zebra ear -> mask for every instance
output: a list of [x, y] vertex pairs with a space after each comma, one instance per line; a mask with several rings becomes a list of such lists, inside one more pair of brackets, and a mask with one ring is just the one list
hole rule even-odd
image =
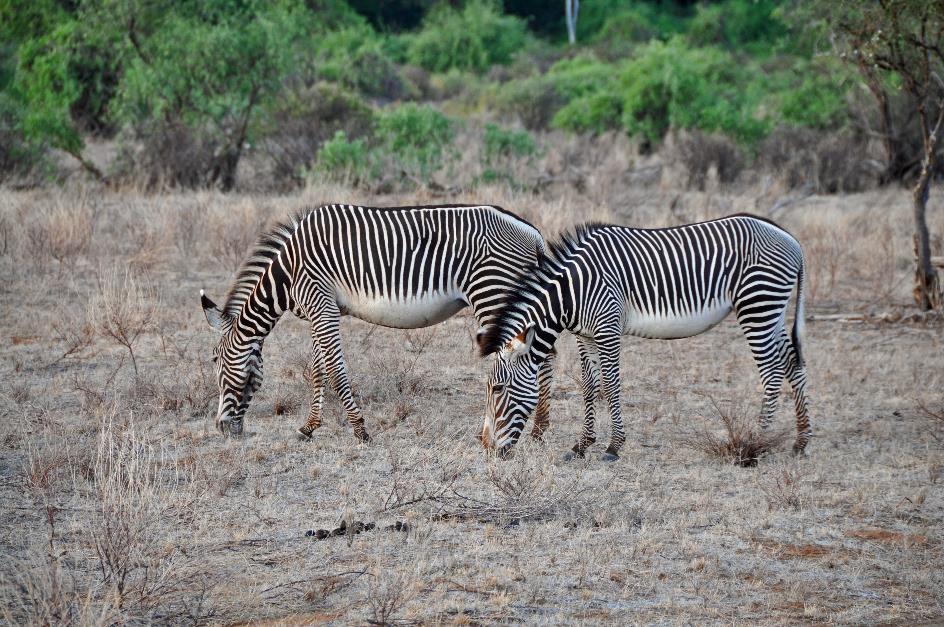
[[225, 333], [231, 325], [231, 321], [216, 305], [211, 299], [206, 296], [205, 292], [201, 288], [200, 293], [202, 307], [207, 320], [211, 328], [215, 331], [221, 334]]
[[525, 354], [530, 351], [535, 334], [535, 323], [530, 321], [521, 332], [510, 340], [508, 344], [508, 348], [513, 355], [517, 356]]

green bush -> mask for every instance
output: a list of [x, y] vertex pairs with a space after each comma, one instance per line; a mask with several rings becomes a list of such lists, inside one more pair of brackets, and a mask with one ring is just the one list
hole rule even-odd
[[370, 169], [367, 141], [363, 138], [349, 140], [344, 131], [340, 130], [335, 133], [333, 138], [327, 141], [321, 146], [315, 166], [315, 170], [331, 178], [356, 183], [365, 179]]
[[693, 47], [716, 45], [723, 45], [733, 49], [748, 50], [754, 53], [769, 53], [789, 34], [786, 24], [781, 20], [777, 11], [779, 3], [775, 0], [725, 0], [724, 2], [711, 4], [699, 4], [696, 9], [696, 13], [689, 23], [686, 36]]
[[642, 137], [653, 143], [659, 143], [669, 128], [696, 129], [708, 132], [722, 132], [747, 145], [753, 144], [764, 136], [770, 123], [758, 116], [760, 102], [764, 94], [762, 79], [756, 69], [737, 62], [728, 54], [717, 48], [691, 49], [678, 37], [666, 43], [655, 41], [646, 46], [637, 57], [627, 64], [621, 76], [623, 101], [622, 122], [628, 133]]
[[328, 33], [319, 40], [315, 63], [315, 70], [318, 77], [324, 80], [341, 84], [370, 96], [384, 96], [390, 98], [400, 98], [403, 91], [403, 84], [397, 66], [389, 56], [383, 38], [366, 25], [348, 27]]
[[484, 147], [483, 157], [486, 163], [492, 165], [508, 159], [532, 157], [537, 151], [537, 146], [531, 134], [524, 130], [509, 130], [492, 123], [485, 124], [483, 143]]
[[508, 63], [514, 54], [524, 48], [530, 41], [524, 22], [515, 17], [502, 14], [495, 4], [486, 0], [469, 0], [460, 12], [444, 4], [432, 10], [424, 21], [423, 28], [410, 39], [407, 54], [408, 62], [434, 72], [445, 72], [453, 68], [481, 72], [487, 70], [491, 65]]
[[835, 129], [844, 125], [849, 116], [846, 98], [849, 86], [848, 68], [841, 66], [837, 67], [831, 64], [817, 64], [800, 61], [790, 71], [776, 77], [775, 83], [786, 86], [779, 92], [779, 107], [782, 120], [792, 125], [818, 129]]
[[551, 79], [548, 75], [535, 75], [524, 79], [511, 81], [497, 88], [494, 98], [494, 108], [498, 113], [516, 118], [528, 129], [536, 130], [545, 129], [549, 126], [554, 115], [567, 101], [560, 96]]
[[409, 103], [394, 108], [386, 112], [381, 116], [377, 126], [376, 139], [381, 150], [394, 160], [396, 166], [409, 177], [423, 181], [428, 181], [436, 170], [443, 166], [446, 158], [451, 155], [450, 145], [454, 137], [454, 129], [453, 122], [443, 114], [431, 107]]
[[652, 38], [666, 38], [685, 30], [685, 12], [673, 3], [668, 3], [626, 2], [626, 0], [594, 0], [581, 3], [577, 28], [577, 43], [586, 42], [615, 41], [627, 37], [636, 42], [645, 42]]
[[619, 127], [621, 122], [622, 114], [622, 99], [619, 94], [601, 91], [572, 100], [555, 114], [551, 123], [552, 127], [573, 132], [589, 132], [597, 134]]

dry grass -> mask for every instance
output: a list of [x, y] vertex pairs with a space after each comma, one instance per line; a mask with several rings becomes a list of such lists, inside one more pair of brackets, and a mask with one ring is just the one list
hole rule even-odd
[[[214, 429], [215, 387], [210, 357], [214, 341], [197, 303], [200, 287], [220, 296], [259, 224], [304, 206], [333, 201], [390, 204], [480, 201], [504, 205], [551, 233], [577, 220], [600, 219], [659, 227], [743, 210], [772, 215], [806, 244], [811, 282], [810, 313], [883, 311], [910, 303], [910, 224], [907, 192], [891, 190], [846, 197], [794, 197], [762, 183], [683, 193], [632, 155], [623, 138], [603, 137], [596, 152], [572, 139], [540, 158], [553, 179], [528, 187], [488, 186], [461, 198], [428, 189], [406, 195], [373, 195], [337, 186], [312, 186], [294, 196], [144, 195], [88, 189], [0, 193], [0, 267], [5, 274], [0, 399], [0, 620], [13, 624], [245, 623], [294, 624], [498, 623], [869, 623], [935, 620], [943, 614], [944, 454], [939, 390], [944, 386], [944, 343], [939, 322], [892, 324], [810, 322], [806, 342], [814, 436], [806, 459], [791, 458], [787, 444], [757, 434], [749, 413], [725, 426], [714, 407], [759, 407], [762, 396], [750, 352], [733, 319], [702, 336], [674, 343], [627, 339], [624, 348], [624, 417], [630, 438], [618, 463], [560, 460], [578, 437], [583, 404], [575, 342], [561, 338], [547, 444], [522, 441], [509, 461], [485, 455], [477, 441], [486, 363], [474, 356], [474, 323], [466, 313], [430, 329], [403, 332], [344, 319], [343, 336], [351, 376], [374, 440], [368, 447], [355, 442], [335, 395], [327, 393], [324, 424], [309, 444], [292, 436], [307, 414], [308, 391], [302, 374], [309, 343], [307, 325], [286, 316], [266, 343], [266, 380], [249, 410], [246, 438], [224, 441]], [[773, 427], [793, 436], [790, 403], [786, 396]], [[935, 194], [928, 214], [936, 234], [944, 227], [944, 206]], [[692, 432], [712, 454], [679, 445]], [[720, 462], [718, 456], [758, 462], [753, 469]], [[306, 531], [340, 528], [346, 532], [320, 538]]]
[[761, 458], [770, 453], [779, 449], [788, 439], [788, 432], [777, 429], [761, 430], [756, 419], [749, 419], [745, 413], [733, 407], [722, 407], [712, 399], [712, 405], [723, 428], [723, 433], [719, 434], [707, 426], [682, 438], [682, 443], [690, 448], [726, 462], [746, 468], [756, 466]]

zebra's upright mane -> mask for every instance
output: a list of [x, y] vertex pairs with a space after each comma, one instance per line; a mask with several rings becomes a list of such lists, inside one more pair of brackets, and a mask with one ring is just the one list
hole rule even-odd
[[548, 282], [557, 272], [565, 261], [579, 250], [581, 244], [596, 230], [610, 225], [593, 222], [577, 225], [559, 235], [556, 239], [548, 241], [546, 253], [539, 256], [537, 266], [524, 269], [515, 281], [517, 287], [506, 294], [496, 316], [485, 332], [480, 344], [482, 357], [499, 351], [502, 347], [506, 343], [520, 331], [518, 327], [522, 320], [522, 312], [533, 296], [541, 292]]
[[297, 212], [288, 218], [277, 223], [261, 234], [240, 267], [235, 279], [225, 298], [222, 311], [229, 316], [237, 316], [262, 276], [270, 266], [273, 260], [282, 250], [286, 242], [291, 238], [303, 217], [312, 211], [310, 210]]

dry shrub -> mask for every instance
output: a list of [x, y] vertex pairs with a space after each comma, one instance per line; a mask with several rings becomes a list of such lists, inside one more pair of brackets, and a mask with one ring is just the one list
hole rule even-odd
[[78, 201], [67, 204], [63, 201], [57, 202], [53, 206], [41, 209], [35, 214], [27, 217], [29, 223], [25, 232], [26, 253], [35, 258], [51, 258], [57, 261], [61, 270], [65, 264], [89, 252], [96, 219], [96, 214], [84, 196], [80, 196]]
[[95, 603], [88, 591], [81, 590], [74, 576], [62, 567], [59, 559], [52, 555], [46, 555], [44, 559], [30, 561], [20, 560], [16, 563], [8, 563], [10, 575], [0, 577], [0, 616], [5, 624], [44, 627], [52, 625], [67, 627], [76, 626], [110, 625], [116, 623], [117, 615], [108, 605]]
[[683, 437], [682, 444], [706, 454], [711, 457], [743, 467], [755, 467], [762, 456], [779, 448], [787, 439], [787, 432], [780, 430], [768, 429], [762, 430], [755, 419], [749, 419], [732, 408], [725, 409], [712, 401], [716, 413], [724, 429], [720, 435], [706, 426]]
[[314, 163], [322, 143], [331, 138], [339, 131], [343, 131], [348, 139], [354, 140], [367, 134], [373, 126], [373, 114], [369, 106], [360, 99], [345, 92], [339, 87], [325, 83], [320, 83], [299, 92], [287, 96], [270, 115], [270, 126], [260, 147], [272, 161], [272, 175], [270, 181], [282, 188], [301, 185], [305, 180], [304, 171]]
[[209, 588], [208, 578], [171, 542], [159, 532], [162, 523], [173, 529], [181, 498], [179, 482], [186, 471], [175, 467], [170, 477], [162, 471], [163, 455], [137, 434], [133, 422], [121, 428], [109, 420], [102, 427], [94, 469], [94, 494], [97, 505], [92, 521], [86, 531], [88, 541], [94, 553], [101, 594], [126, 620], [156, 618], [165, 621], [194, 621], [205, 611], [205, 596]]
[[773, 131], [761, 145], [758, 152], [758, 165], [773, 175], [788, 189], [805, 188], [813, 192], [826, 194], [864, 191], [877, 185], [882, 165], [870, 152], [870, 145], [867, 135], [853, 130], [845, 130], [833, 133], [824, 133], [809, 129], [779, 127]]
[[263, 229], [272, 210], [267, 206], [258, 209], [250, 205], [241, 205], [240, 207], [221, 216], [215, 216], [215, 233], [210, 244], [210, 252], [212, 256], [219, 264], [232, 271], [236, 271], [239, 267], [242, 260]]
[[804, 472], [800, 465], [793, 463], [788, 463], [767, 473], [764, 480], [759, 484], [761, 491], [765, 494], [770, 508], [791, 509], [799, 509], [807, 502], [807, 484], [804, 480]]
[[365, 602], [371, 613], [367, 624], [385, 626], [397, 624], [397, 618], [407, 604], [418, 595], [421, 589], [420, 578], [413, 568], [388, 568], [379, 559], [369, 571], [368, 588]]
[[144, 226], [134, 231], [130, 236], [132, 247], [132, 253], [128, 260], [129, 267], [137, 272], [147, 271], [151, 270], [165, 259], [168, 248], [171, 233], [163, 229]]
[[681, 166], [686, 188], [704, 190], [708, 187], [713, 187], [720, 183], [727, 184], [735, 181], [743, 170], [744, 162], [739, 149], [732, 140], [723, 135], [706, 133], [696, 130], [682, 130], [671, 133], [666, 142], [664, 152], [666, 161]]
[[808, 277], [810, 301], [815, 301], [835, 295], [836, 284], [842, 269], [848, 267], [849, 249], [848, 230], [836, 228], [836, 224], [827, 224], [821, 221], [817, 221], [805, 227], [802, 240], [804, 251], [808, 259], [816, 261], [809, 264]]
[[203, 188], [209, 187], [216, 180], [213, 168], [219, 147], [215, 142], [200, 136], [178, 120], [154, 125], [138, 133], [139, 137], [133, 140], [125, 140], [117, 160], [115, 179], [148, 190], [157, 190], [170, 187]]
[[90, 323], [87, 315], [76, 315], [71, 312], [61, 311], [52, 322], [53, 335], [64, 347], [62, 354], [57, 358], [55, 363], [67, 358], [77, 356], [92, 345], [95, 330]]
[[99, 334], [123, 347], [128, 351], [136, 375], [139, 371], [133, 347], [139, 338], [152, 326], [158, 298], [152, 287], [147, 283], [135, 278], [129, 270], [121, 272], [116, 269], [100, 272], [98, 279], [98, 292], [90, 301], [88, 309], [88, 319]]

